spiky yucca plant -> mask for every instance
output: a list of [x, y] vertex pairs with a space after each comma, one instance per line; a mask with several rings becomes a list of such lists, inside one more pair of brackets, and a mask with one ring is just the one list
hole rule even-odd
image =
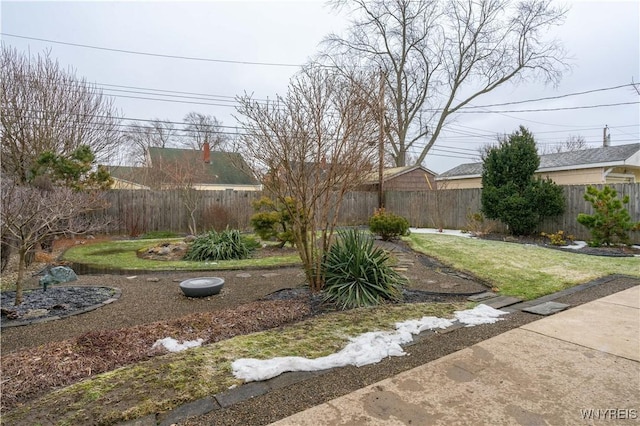
[[343, 309], [376, 305], [386, 300], [397, 301], [402, 298], [402, 287], [407, 280], [391, 268], [389, 264], [389, 255], [379, 247], [374, 247], [374, 241], [371, 235], [354, 230], [338, 231], [338, 238], [328, 251], [323, 265], [325, 276], [324, 297], [325, 301], [333, 302]]

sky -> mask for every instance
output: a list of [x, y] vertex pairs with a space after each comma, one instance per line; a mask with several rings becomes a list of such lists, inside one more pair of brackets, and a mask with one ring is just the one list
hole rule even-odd
[[[148, 120], [158, 118], [180, 123], [188, 112], [194, 111], [215, 116], [233, 133], [237, 124], [234, 97], [248, 92], [261, 100], [285, 94], [289, 81], [301, 65], [318, 52], [323, 37], [332, 32], [344, 35], [348, 20], [319, 1], [256, 0], [179, 2], [121, 1], [4, 1], [0, 2], [0, 39], [21, 51], [36, 54], [48, 49], [61, 66], [75, 70], [76, 75], [103, 88], [105, 94], [114, 96], [115, 104], [125, 118]], [[483, 109], [497, 112], [474, 114], [458, 114], [439, 138], [423, 165], [439, 174], [459, 164], [478, 161], [478, 149], [496, 140], [496, 135], [511, 133], [523, 124], [533, 132], [540, 146], [551, 149], [571, 136], [582, 136], [592, 148], [602, 145], [604, 127], [608, 126], [612, 146], [640, 142], [640, 96], [631, 86], [555, 99]], [[507, 85], [474, 101], [473, 106], [551, 97], [608, 88], [640, 82], [640, 1], [576, 1], [553, 2], [570, 7], [565, 24], [548, 35], [560, 38], [571, 57], [572, 68], [556, 87], [533, 81]], [[202, 61], [117, 52], [121, 50], [206, 59]], [[518, 110], [569, 108], [565, 110], [524, 112]], [[106, 50], [56, 43], [52, 41], [112, 49]], [[623, 104], [615, 106], [584, 108], [596, 105]]]

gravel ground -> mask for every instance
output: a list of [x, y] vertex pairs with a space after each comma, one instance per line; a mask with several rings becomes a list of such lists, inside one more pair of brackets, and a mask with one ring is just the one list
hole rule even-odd
[[[119, 300], [93, 311], [53, 321], [16, 327], [2, 328], [1, 343], [3, 353], [34, 347], [48, 342], [65, 340], [91, 331], [108, 330], [173, 319], [196, 312], [206, 312], [231, 308], [259, 299], [270, 293], [284, 288], [295, 287], [304, 283], [304, 277], [301, 268], [283, 268], [276, 270], [237, 271], [216, 271], [213, 275], [225, 278], [225, 285], [220, 294], [206, 298], [188, 298], [183, 295], [179, 287], [179, 282], [189, 278], [202, 277], [203, 273], [175, 273], [139, 275], [135, 278], [119, 275], [80, 275], [78, 280], [73, 282], [73, 286], [102, 286], [119, 288], [122, 292]], [[37, 288], [37, 279], [31, 278], [28, 284], [28, 288]]]
[[[206, 312], [232, 308], [263, 298], [272, 293], [283, 289], [304, 287], [305, 277], [300, 267], [261, 270], [165, 273], [155, 274], [142, 274], [135, 276], [111, 275], [79, 275], [78, 280], [71, 283], [74, 287], [82, 286], [111, 287], [121, 289], [121, 295], [118, 301], [89, 312], [53, 321], [17, 327], [3, 328], [1, 336], [2, 351], [6, 353], [37, 346], [48, 342], [68, 339], [90, 331], [108, 330], [173, 319], [196, 312]], [[410, 280], [407, 302], [429, 301], [447, 301], [464, 300], [464, 295], [487, 291], [486, 286], [454, 271], [441, 268], [436, 261], [425, 262], [426, 257], [412, 252], [401, 252], [399, 247], [396, 253], [402, 257], [403, 272]], [[182, 293], [178, 285], [182, 280], [203, 276], [218, 276], [225, 279], [225, 285], [220, 294], [203, 299], [187, 298]], [[25, 282], [25, 289], [34, 289], [34, 295], [39, 293], [38, 277], [33, 277]], [[3, 315], [2, 323], [10, 321]], [[419, 294], [420, 290], [430, 294]], [[55, 287], [49, 287], [48, 292]]]

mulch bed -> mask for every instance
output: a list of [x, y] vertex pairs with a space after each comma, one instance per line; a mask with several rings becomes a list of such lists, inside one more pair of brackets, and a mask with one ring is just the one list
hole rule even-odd
[[575, 248], [574, 244], [569, 242], [564, 246], [552, 245], [547, 238], [539, 236], [516, 236], [493, 233], [481, 235], [480, 238], [489, 240], [509, 242], [512, 243], [537, 245], [552, 249], [556, 249], [580, 254], [610, 257], [623, 257], [640, 256], [640, 247], [635, 245], [628, 246], [622, 245], [618, 245], [594, 247], [586, 246], [579, 248]]
[[236, 336], [277, 327], [306, 318], [310, 315], [309, 305], [303, 297], [286, 301], [259, 301], [246, 304], [234, 309], [224, 309], [211, 313], [202, 313], [187, 315], [177, 319], [112, 330], [98, 330], [85, 333], [73, 338], [3, 355], [1, 363], [3, 376], [2, 395], [2, 411], [10, 410], [18, 404], [45, 394], [52, 389], [74, 383], [86, 378], [165, 353], [163, 349], [151, 347], [155, 341], [169, 336], [187, 340], [203, 339], [205, 344], [216, 342]]

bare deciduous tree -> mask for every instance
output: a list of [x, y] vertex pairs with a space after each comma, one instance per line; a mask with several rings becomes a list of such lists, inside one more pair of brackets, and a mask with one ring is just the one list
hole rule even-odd
[[184, 130], [185, 135], [183, 144], [195, 150], [202, 150], [205, 143], [209, 143], [211, 149], [218, 150], [224, 150], [228, 139], [222, 129], [222, 123], [213, 116], [195, 112], [190, 112], [185, 116], [183, 121], [186, 123]]
[[580, 135], [570, 135], [565, 142], [559, 145], [554, 145], [550, 147], [546, 147], [542, 149], [542, 154], [547, 154], [567, 152], [576, 151], [590, 148], [584, 137]]
[[41, 241], [60, 235], [74, 235], [102, 230], [108, 225], [103, 219], [99, 220], [91, 217], [90, 212], [108, 207], [107, 203], [98, 191], [77, 191], [64, 187], [55, 187], [51, 189], [42, 189], [28, 185], [21, 185], [13, 179], [3, 177], [1, 184], [2, 192], [2, 209], [0, 213], [0, 223], [3, 243], [15, 248], [19, 256], [16, 288], [15, 305], [22, 304], [22, 285], [26, 266], [25, 259], [27, 253], [34, 249]]
[[153, 164], [153, 174], [156, 180], [161, 183], [161, 188], [166, 189], [173, 189], [179, 191], [181, 201], [189, 216], [189, 230], [192, 235], [196, 235], [198, 231], [197, 228], [198, 219], [196, 213], [204, 197], [204, 193], [196, 188], [197, 184], [201, 184], [206, 182], [208, 165], [202, 159], [202, 154], [200, 150], [194, 150], [185, 152], [190, 155], [186, 155], [168, 160], [163, 160], [158, 164]]
[[[344, 194], [361, 183], [374, 168], [377, 150], [378, 130], [378, 112], [367, 99], [369, 92], [377, 90], [377, 81], [367, 77], [349, 78], [339, 74], [312, 68], [304, 70], [293, 79], [286, 96], [278, 96], [274, 103], [264, 104], [245, 96], [238, 98], [240, 121], [245, 134], [238, 149], [251, 164], [256, 175], [261, 175], [263, 184], [268, 194], [286, 205], [292, 218], [295, 243], [302, 260], [311, 290], [318, 291], [322, 289], [324, 282], [321, 265], [324, 253], [329, 247]], [[288, 197], [292, 197], [296, 203], [286, 203]]]
[[550, 28], [563, 22], [566, 10], [552, 6], [550, 0], [333, 0], [335, 8], [346, 8], [354, 17], [348, 34], [344, 37], [332, 33], [325, 40], [326, 51], [321, 54], [320, 60], [345, 70], [361, 67], [381, 70], [385, 80], [387, 109], [385, 126], [391, 150], [397, 166], [405, 166], [407, 153], [412, 147], [420, 153], [415, 160], [416, 165], [422, 163], [444, 127], [454, 114], [474, 100], [509, 81], [514, 82], [534, 76], [556, 84], [566, 67], [564, 50], [557, 40], [545, 40], [545, 35]]
[[149, 147], [156, 147], [165, 148], [175, 146], [177, 141], [177, 131], [174, 124], [168, 120], [161, 120], [156, 118], [147, 124], [142, 124], [135, 122], [130, 123], [125, 131], [124, 139], [134, 165], [146, 165], [147, 161], [147, 152]]
[[100, 161], [105, 161], [120, 147], [120, 134], [119, 127], [120, 119], [111, 99], [106, 97], [93, 85], [76, 77], [73, 69], [65, 70], [46, 53], [31, 58], [2, 43], [0, 62], [0, 89], [2, 161], [2, 170], [5, 175], [14, 178], [23, 183], [29, 180], [31, 170], [37, 157], [46, 151], [61, 155], [69, 154], [81, 145], [88, 145]]

